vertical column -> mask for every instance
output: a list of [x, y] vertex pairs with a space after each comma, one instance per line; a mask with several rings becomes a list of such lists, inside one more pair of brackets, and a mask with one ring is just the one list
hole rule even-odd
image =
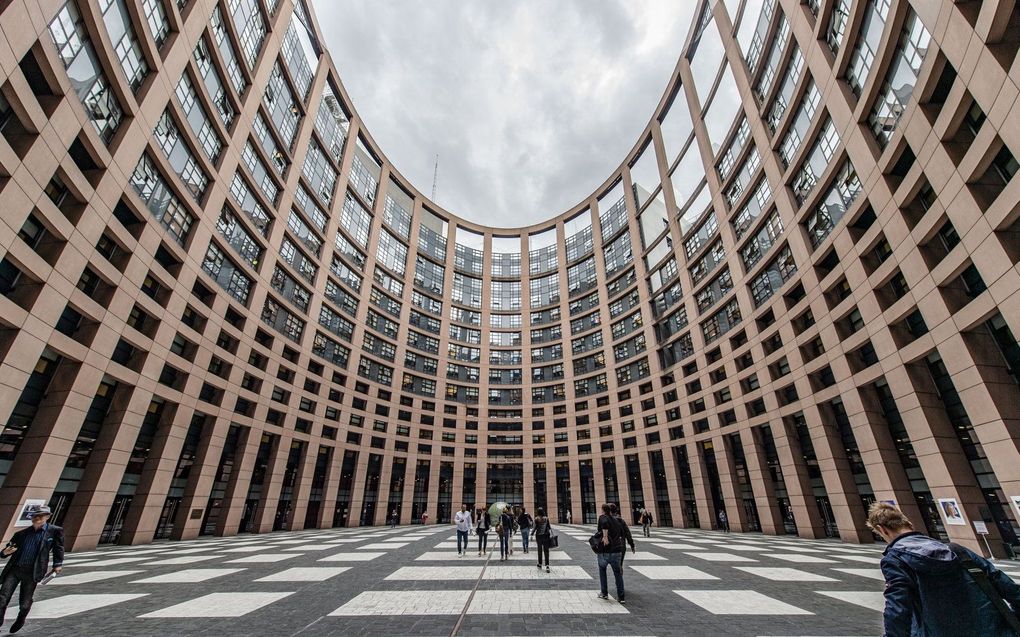
[[0, 519], [7, 520], [9, 536], [22, 502], [29, 498], [47, 500], [54, 491], [63, 468], [102, 378], [102, 373], [96, 368], [64, 360], [59, 363], [50, 380], [48, 389], [30, 423], [0, 490]]
[[854, 434], [862, 460], [867, 470], [868, 478], [878, 500], [893, 499], [901, 510], [911, 519], [920, 523], [922, 517], [905, 471], [883, 415], [872, 397], [867, 396], [862, 388], [856, 387], [843, 395], [844, 406]]
[[[678, 473], [674, 461], [673, 453], [671, 448], [663, 446], [661, 450], [665, 474], [665, 478], [671, 511], [672, 527], [685, 528], [685, 519], [683, 509], [683, 501], [681, 487], [678, 477]], [[660, 525], [664, 524], [662, 512], [656, 505], [655, 509], [655, 524]]]
[[89, 550], [97, 545], [114, 501], [148, 407], [151, 401], [151, 394], [145, 390], [124, 386], [114, 398], [113, 404], [93, 448], [74, 497], [65, 517], [66, 547], [70, 550]]
[[364, 492], [367, 479], [367, 469], [370, 452], [362, 448], [358, 454], [357, 467], [353, 478], [351, 501], [348, 514], [347, 522], [347, 526], [362, 526], [362, 516], [363, 510]]
[[700, 520], [701, 528], [706, 529], [716, 528], [717, 513], [714, 509], [711, 494], [707, 480], [707, 471], [704, 465], [703, 454], [699, 443], [695, 442], [687, 445], [688, 458], [698, 511]]
[[845, 541], [858, 543], [871, 540], [871, 535], [864, 525], [866, 515], [841, 438], [835, 426], [826, 423], [832, 416], [822, 411], [830, 406], [821, 408], [816, 404], [806, 405], [803, 411], [816, 456], [841, 539]]
[[261, 506], [257, 512], [255, 522], [258, 533], [265, 533], [273, 530], [277, 510], [279, 503], [283, 479], [290, 450], [291, 439], [289, 435], [274, 436], [274, 445], [261, 489]]
[[245, 426], [238, 442], [238, 451], [235, 461], [233, 470], [228, 481], [223, 500], [223, 509], [216, 526], [216, 534], [220, 536], [228, 536], [237, 534], [241, 523], [257, 455], [262, 439], [262, 432]]
[[119, 540], [120, 544], [132, 544], [147, 543], [152, 541], [169, 489], [194, 412], [190, 409], [177, 405], [169, 419], [165, 418], [160, 424], [147, 458], [124, 522], [124, 526]]
[[[210, 417], [205, 424], [185, 490], [176, 514], [171, 535], [173, 540], [192, 539], [199, 535], [206, 507], [218, 469], [218, 462], [221, 457], [231, 423], [229, 419]], [[200, 512], [195, 516], [195, 510]]]
[[776, 535], [784, 532], [784, 525], [781, 513], [778, 508], [772, 480], [766, 469], [767, 462], [763, 452], [758, 445], [758, 438], [752, 429], [741, 429], [739, 433], [747, 467], [748, 476], [754, 496], [763, 533], [772, 535]]
[[304, 530], [309, 497], [314, 476], [315, 467], [319, 450], [318, 445], [306, 442], [304, 451], [297, 474], [297, 480], [291, 494], [291, 517], [286, 523], [287, 530]]
[[726, 437], [720, 435], [712, 438], [716, 457], [716, 464], [718, 471], [720, 483], [720, 488], [728, 521], [732, 529], [741, 532], [747, 531], [748, 523], [743, 504], [743, 500], [738, 482], [736, 466]]
[[778, 458], [783, 470], [784, 480], [799, 536], [807, 538], [819, 538], [825, 535], [817, 509], [802, 453], [798, 445], [794, 446], [787, 421], [783, 418], [771, 428]]
[[342, 449], [337, 447], [329, 447], [329, 459], [326, 466], [326, 477], [323, 490], [323, 499], [316, 522], [317, 528], [330, 528], [336, 512], [336, 500], [339, 489], [340, 476], [343, 456]]

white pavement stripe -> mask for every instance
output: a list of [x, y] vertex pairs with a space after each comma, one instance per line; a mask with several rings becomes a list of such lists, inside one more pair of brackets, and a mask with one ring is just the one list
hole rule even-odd
[[225, 563], [273, 563], [296, 557], [298, 556], [295, 554], [281, 553], [272, 553], [274, 554], [254, 555], [250, 555], [230, 560]]
[[76, 573], [72, 575], [62, 575], [55, 578], [50, 582], [49, 586], [72, 585], [90, 583], [145, 572], [140, 570], [111, 570], [109, 571], [93, 571], [80, 573]]
[[753, 590], [674, 590], [675, 593], [694, 604], [715, 615], [809, 615], [813, 613], [770, 597]]
[[872, 579], [882, 581], [885, 579], [880, 569], [874, 568], [836, 568], [832, 570], [840, 572]]
[[642, 565], [638, 565], [629, 567], [652, 580], [718, 580], [719, 578], [694, 568], [686, 566]]
[[177, 565], [190, 564], [225, 557], [221, 555], [200, 555], [196, 556], [187, 556], [177, 557], [149, 562], [148, 565], [152, 566]]
[[757, 562], [757, 560], [746, 556], [720, 552], [714, 552], [694, 553], [688, 552], [683, 554], [685, 555], [709, 561], [720, 562]]
[[74, 594], [36, 601], [32, 607], [31, 619], [55, 619], [119, 603], [146, 596], [145, 592], [133, 594]]
[[884, 612], [885, 602], [883, 593], [878, 591], [815, 591], [819, 594], [880, 612]]
[[132, 581], [131, 584], [156, 584], [179, 583], [190, 583], [203, 582], [215, 578], [246, 570], [242, 568], [198, 568], [196, 569], [185, 569], [173, 572]]
[[[593, 578], [581, 566], [561, 565], [551, 566], [549, 574], [533, 566], [490, 564], [485, 570], [483, 579], [488, 580], [589, 580]], [[412, 566], [399, 568], [384, 579], [391, 581], [457, 581], [472, 582], [482, 574], [483, 564], [464, 566]]]
[[774, 581], [800, 581], [804, 582], [813, 581], [839, 581], [837, 579], [788, 567], [751, 567], [737, 566], [734, 568], [748, 573]]
[[798, 553], [764, 553], [760, 556], [796, 563], [812, 563], [816, 564], [835, 563], [835, 561], [830, 559], [825, 558], [814, 555], [806, 555]]
[[386, 553], [376, 552], [353, 553], [343, 552], [324, 557], [317, 560], [320, 562], [333, 562], [337, 561], [341, 562], [348, 561], [368, 561], [384, 555]]
[[[502, 590], [477, 590], [466, 611], [471, 615], [499, 614], [519, 615], [524, 614], [628, 614], [626, 608], [616, 603], [598, 599], [592, 590], [516, 590], [510, 594]], [[425, 595], [418, 591], [366, 591], [329, 614], [333, 616], [450, 615], [456, 615], [461, 613], [468, 601], [470, 590], [437, 590]]]
[[407, 545], [407, 543], [403, 543], [397, 542], [393, 543], [381, 542], [371, 543], [363, 546], [355, 547], [359, 550], [365, 549], [370, 550], [387, 550], [395, 548], [400, 548]]
[[295, 567], [254, 580], [257, 582], [315, 582], [324, 581], [348, 570], [352, 567]]
[[140, 615], [141, 618], [184, 618], [207, 617], [240, 617], [293, 594], [293, 592], [239, 592], [237, 593], [213, 593], [177, 604], [160, 610]]

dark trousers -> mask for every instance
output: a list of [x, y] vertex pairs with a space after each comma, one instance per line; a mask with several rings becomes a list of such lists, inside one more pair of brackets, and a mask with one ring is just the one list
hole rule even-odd
[[33, 597], [37, 584], [34, 578], [34, 567], [13, 566], [0, 585], [0, 609], [5, 609], [13, 596], [15, 590], [20, 584], [19, 601], [19, 609], [21, 614], [27, 614], [32, 605]]
[[[457, 541], [458, 553], [467, 551], [469, 546], [469, 531], [465, 531], [457, 530]], [[462, 541], [463, 543], [463, 549], [462, 546]]]
[[510, 529], [504, 529], [500, 536], [500, 554], [501, 558], [508, 558], [510, 551], [510, 540], [512, 532]]
[[622, 565], [623, 561], [621, 553], [618, 552], [598, 553], [598, 562], [601, 590], [601, 595], [608, 595], [607, 568], [612, 568], [614, 574], [616, 590], [618, 599], [625, 599], [625, 594]]
[[487, 547], [487, 531], [478, 531], [478, 551], [481, 552], [485, 551]]
[[526, 553], [529, 548], [530, 531], [531, 531], [530, 527], [520, 527], [523, 548]]
[[644, 536], [646, 537], [650, 537], [650, 530], [651, 524], [647, 522], [643, 524], [643, 528]]
[[538, 564], [539, 566], [543, 565], [543, 554], [544, 556], [544, 563], [547, 567], [550, 563], [550, 557], [551, 537], [547, 535], [546, 536], [536, 535], [535, 537], [537, 542], [538, 552]]

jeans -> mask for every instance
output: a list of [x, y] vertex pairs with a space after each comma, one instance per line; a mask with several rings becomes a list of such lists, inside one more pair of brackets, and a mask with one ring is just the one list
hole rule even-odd
[[530, 527], [521, 527], [520, 529], [522, 541], [523, 551], [527, 552], [529, 548], [530, 534]]
[[[467, 551], [469, 544], [469, 531], [465, 531], [457, 530], [457, 541], [458, 553]], [[463, 548], [461, 547], [463, 542]]]
[[27, 614], [32, 605], [33, 597], [37, 584], [34, 578], [34, 570], [32, 566], [23, 567], [14, 565], [0, 584], [0, 614], [5, 610], [13, 595], [15, 589], [20, 583], [19, 600], [19, 608], [20, 614]]
[[547, 567], [550, 562], [549, 554], [551, 545], [551, 537], [547, 535], [545, 536], [536, 535], [536, 539], [538, 548], [538, 564], [540, 567], [543, 563], [543, 553], [545, 558], [544, 563]]
[[598, 562], [601, 590], [601, 595], [608, 596], [607, 567], [611, 567], [614, 574], [617, 597], [618, 600], [625, 599], [625, 594], [622, 565], [622, 555], [618, 552], [598, 553]]
[[512, 530], [506, 528], [500, 535], [500, 554], [501, 558], [509, 557], [509, 546]]
[[651, 527], [650, 523], [645, 523], [644, 525], [643, 523], [643, 528], [644, 536], [646, 537], [650, 537], [650, 527]]
[[485, 530], [477, 530], [478, 538], [478, 550], [480, 553], [486, 550], [487, 546], [487, 529]]

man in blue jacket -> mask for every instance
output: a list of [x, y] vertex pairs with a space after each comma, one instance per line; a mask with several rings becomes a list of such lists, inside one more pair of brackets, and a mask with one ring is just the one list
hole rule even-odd
[[7, 606], [16, 589], [20, 584], [19, 601], [19, 613], [9, 632], [16, 633], [22, 628], [31, 607], [36, 586], [48, 574], [50, 554], [53, 553], [53, 571], [60, 573], [64, 557], [64, 536], [62, 527], [48, 524], [51, 512], [48, 506], [40, 506], [32, 513], [32, 526], [17, 532], [0, 554], [4, 558], [9, 558], [0, 575], [0, 623], [2, 623]]
[[[909, 519], [895, 507], [884, 503], [875, 503], [869, 510], [867, 525], [888, 543], [881, 561], [881, 569], [886, 580], [884, 622], [886, 637], [1016, 637], [1020, 634], [1011, 627], [1006, 615], [1011, 614], [1020, 619], [1020, 587], [987, 560], [963, 547], [950, 546], [915, 531]], [[1001, 610], [968, 570], [967, 565], [978, 571], [975, 576], [985, 578], [994, 596], [999, 597], [1011, 607], [1001, 604]]]

